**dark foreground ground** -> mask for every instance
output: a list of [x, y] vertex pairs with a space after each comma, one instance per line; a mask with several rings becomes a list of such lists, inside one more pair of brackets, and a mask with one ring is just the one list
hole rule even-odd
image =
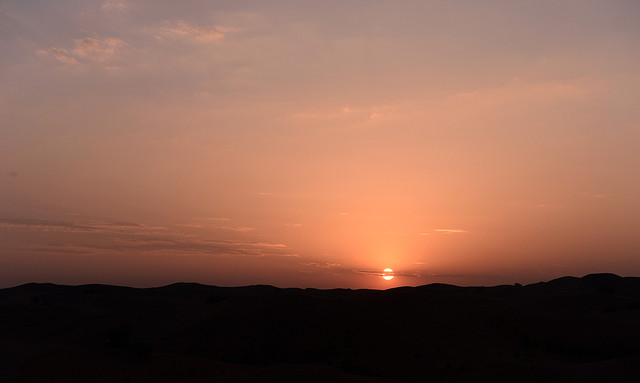
[[481, 382], [640, 382], [640, 278], [622, 278], [608, 273], [577, 278], [569, 277], [525, 286], [461, 287], [440, 284], [385, 290], [350, 290], [280, 289], [268, 286], [226, 288], [193, 284], [176, 284], [159, 288], [141, 289], [100, 285], [69, 286], [31, 284], [0, 290], [0, 382], [334, 382]]

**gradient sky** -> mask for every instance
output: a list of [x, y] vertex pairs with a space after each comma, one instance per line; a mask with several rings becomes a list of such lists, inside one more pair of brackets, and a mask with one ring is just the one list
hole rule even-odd
[[[640, 2], [634, 0], [502, 1], [324, 1], [1, 0], [0, 11], [0, 288], [34, 281], [72, 284], [93, 283], [153, 286], [183, 281], [232, 286], [263, 283], [277, 286], [379, 288], [435, 282], [477, 285], [536, 281], [595, 272], [640, 276]], [[393, 268], [397, 278], [385, 282], [378, 274], [385, 268]]]

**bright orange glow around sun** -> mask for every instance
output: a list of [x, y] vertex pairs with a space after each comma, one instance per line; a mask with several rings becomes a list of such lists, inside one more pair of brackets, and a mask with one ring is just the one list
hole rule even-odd
[[385, 268], [387, 269], [384, 269], [382, 276], [383, 279], [387, 280], [391, 280], [394, 278], [393, 271], [393, 270], [389, 268]]

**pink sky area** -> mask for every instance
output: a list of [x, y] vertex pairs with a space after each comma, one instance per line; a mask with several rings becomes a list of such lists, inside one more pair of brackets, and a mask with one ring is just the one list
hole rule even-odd
[[[640, 32], [640, 1], [513, 1], [316, 1], [0, 0], [0, 288], [30, 282], [118, 284], [143, 287], [187, 281], [226, 286], [268, 284], [284, 287], [318, 287], [383, 288], [441, 282], [463, 285], [529, 283], [569, 275], [606, 272], [640, 276]], [[396, 277], [388, 282], [380, 277], [383, 269], [393, 268]]]

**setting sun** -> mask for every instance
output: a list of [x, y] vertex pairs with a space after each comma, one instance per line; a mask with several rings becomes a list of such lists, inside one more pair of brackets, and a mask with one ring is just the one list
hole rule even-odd
[[383, 279], [387, 280], [391, 280], [394, 278], [393, 271], [393, 270], [389, 268], [385, 268], [387, 269], [384, 269], [382, 276]]

